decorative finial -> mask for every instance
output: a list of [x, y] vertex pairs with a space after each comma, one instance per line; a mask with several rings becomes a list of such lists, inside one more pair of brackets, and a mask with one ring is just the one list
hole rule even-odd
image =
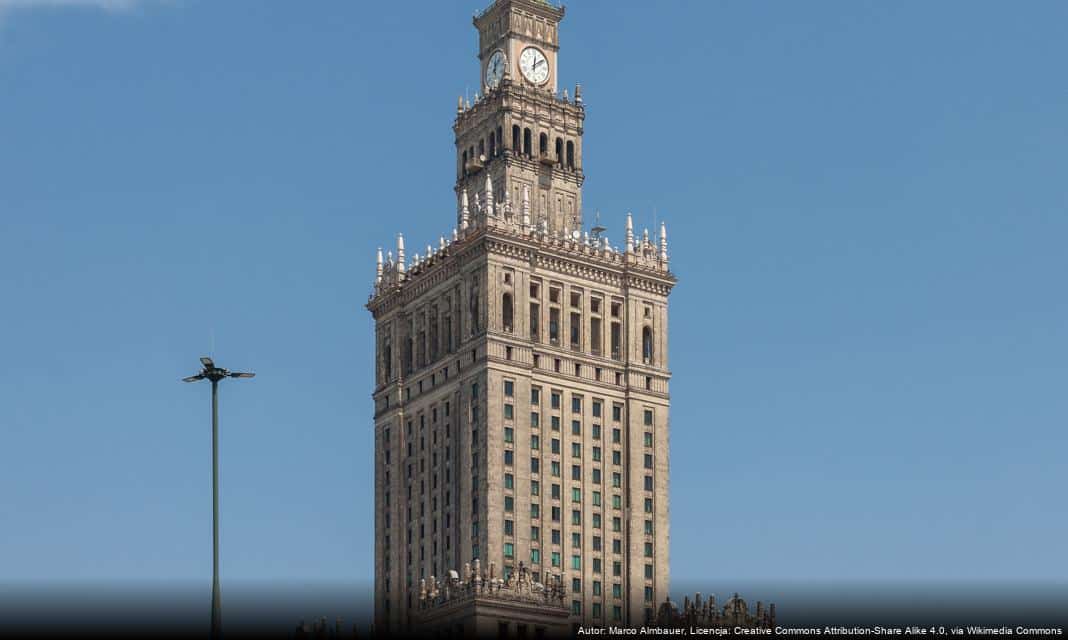
[[458, 97], [457, 114], [459, 115], [463, 113], [464, 111], [464, 104], [463, 97], [462, 95]]
[[566, 103], [570, 101], [569, 96], [567, 89], [563, 89], [563, 99]]
[[458, 239], [458, 232], [456, 228], [453, 228], [452, 233], [452, 242], [456, 242]]
[[406, 268], [405, 259], [404, 243], [403, 234], [398, 234], [397, 243], [397, 271], [404, 274]]
[[383, 254], [380, 246], [377, 250], [376, 261], [376, 274], [375, 281], [376, 285], [381, 283], [382, 279], [383, 271]]
[[465, 188], [461, 193], [461, 205], [460, 228], [461, 231], [466, 231], [469, 224], [469, 203], [467, 190]]
[[446, 247], [446, 241], [444, 235], [443, 235], [439, 237], [439, 249], [440, 251], [444, 251]]
[[575, 104], [582, 104], [583, 100], [581, 94], [581, 84], [576, 83], [574, 92], [575, 100]]
[[521, 211], [521, 223], [524, 230], [530, 227], [530, 210], [531, 206], [530, 199], [530, 189], [529, 185], [524, 185], [522, 194]]
[[432, 257], [433, 253], [432, 247], [429, 243], [426, 247], [426, 253], [425, 255], [427, 260], [428, 260]]
[[629, 211], [626, 216], [625, 235], [625, 253], [629, 254], [633, 252], [633, 246], [634, 242], [633, 233], [633, 226], [632, 215]]
[[485, 199], [486, 215], [489, 217], [494, 217], [494, 205], [493, 186], [491, 176], [487, 170], [485, 185]]
[[660, 231], [659, 246], [660, 260], [666, 262], [668, 258], [667, 253], [667, 243], [666, 224], [661, 221]]

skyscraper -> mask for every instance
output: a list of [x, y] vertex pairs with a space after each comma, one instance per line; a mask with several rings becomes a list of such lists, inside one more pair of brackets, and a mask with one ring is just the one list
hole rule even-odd
[[457, 212], [455, 230], [410, 254], [398, 236], [395, 255], [379, 252], [373, 293], [367, 305], [376, 321], [375, 428], [375, 618], [377, 627], [401, 631], [411, 625], [423, 580], [445, 576], [476, 559], [508, 580], [523, 566], [535, 582], [562, 581], [573, 620], [601, 624], [640, 624], [667, 595], [669, 584], [669, 505], [668, 494], [669, 390], [667, 304], [675, 279], [668, 267], [666, 229], [636, 234], [628, 213], [622, 246], [612, 246], [601, 227], [584, 228], [582, 200], [584, 107], [580, 87], [559, 92], [559, 26], [565, 10], [540, 0], [498, 0], [475, 17], [482, 89], [470, 102], [460, 99], [455, 119]]

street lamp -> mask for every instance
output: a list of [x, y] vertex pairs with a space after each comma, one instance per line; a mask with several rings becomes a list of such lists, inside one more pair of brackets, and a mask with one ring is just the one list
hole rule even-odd
[[183, 378], [183, 382], [195, 382], [205, 379], [211, 380], [212, 386], [212, 474], [213, 496], [213, 578], [212, 589], [211, 634], [212, 638], [220, 638], [220, 608], [218, 546], [218, 392], [218, 382], [225, 378], [252, 378], [256, 374], [245, 372], [232, 372], [216, 366], [210, 357], [200, 357], [203, 368], [199, 374]]

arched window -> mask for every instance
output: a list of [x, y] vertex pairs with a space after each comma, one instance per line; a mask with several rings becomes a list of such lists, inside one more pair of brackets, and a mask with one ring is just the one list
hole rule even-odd
[[521, 148], [521, 128], [517, 125], [513, 125], [512, 130], [512, 146], [511, 148], [514, 153], [518, 153]]
[[485, 139], [480, 139], [478, 147], [478, 155], [475, 159], [479, 159], [485, 155]]
[[489, 140], [489, 158], [492, 158], [496, 156], [496, 138], [495, 133], [491, 132]]
[[530, 128], [525, 128], [523, 134], [523, 153], [529, 158], [532, 154], [532, 136]]
[[466, 176], [468, 161], [468, 152], [464, 151], [462, 155], [461, 173]]
[[562, 139], [558, 137], [555, 142], [555, 156], [557, 164], [563, 164], [563, 148], [564, 148]]
[[502, 297], [502, 325], [505, 332], [513, 332], [513, 304], [512, 295], [509, 293], [504, 293]]
[[497, 149], [497, 153], [500, 154], [505, 148], [503, 136], [503, 129], [499, 126], [496, 131]]
[[653, 342], [651, 330], [650, 326], [644, 326], [642, 332], [642, 344], [643, 362], [650, 365], [653, 361]]
[[574, 141], [568, 141], [566, 147], [566, 164], [567, 168], [572, 170], [575, 168], [574, 159]]
[[545, 133], [541, 133], [539, 137], [539, 156], [544, 157], [548, 155], [548, 137]]

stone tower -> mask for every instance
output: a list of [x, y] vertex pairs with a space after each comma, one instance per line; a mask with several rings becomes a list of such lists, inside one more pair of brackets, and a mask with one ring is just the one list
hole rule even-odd
[[[668, 595], [669, 507], [668, 490], [669, 394], [667, 302], [675, 280], [668, 267], [666, 228], [637, 234], [627, 213], [622, 246], [610, 243], [601, 226], [583, 230], [581, 140], [585, 111], [578, 86], [572, 95], [556, 92], [559, 26], [565, 11], [540, 0], [499, 0], [473, 19], [480, 36], [480, 70], [484, 88], [471, 105], [460, 101], [454, 126], [458, 155], [456, 228], [410, 254], [398, 235], [395, 255], [378, 253], [373, 291], [367, 306], [375, 318], [375, 618], [378, 628], [400, 631], [413, 628], [430, 584], [448, 590], [446, 578], [456, 571], [472, 584], [501, 579], [503, 588], [549, 585], [576, 624], [642, 624]], [[503, 632], [509, 620], [478, 622]], [[483, 574], [476, 580], [469, 567], [477, 560]]]

